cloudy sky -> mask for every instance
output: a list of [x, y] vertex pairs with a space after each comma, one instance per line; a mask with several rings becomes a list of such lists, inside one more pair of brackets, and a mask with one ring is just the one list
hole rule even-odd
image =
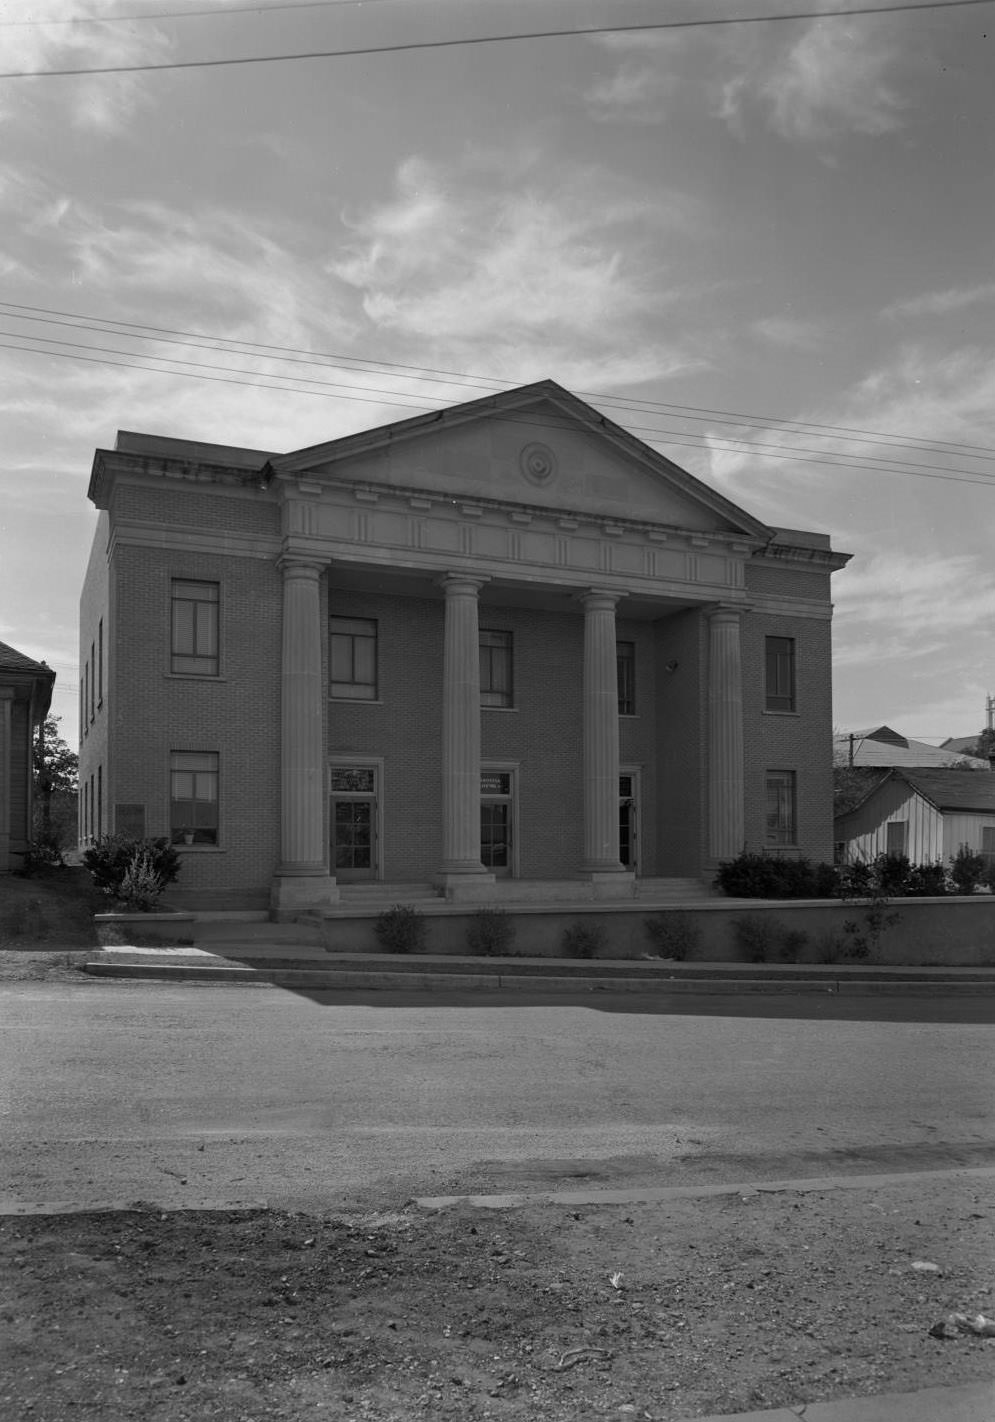
[[[277, 62], [0, 80], [0, 638], [57, 668], [56, 708], [68, 740], [76, 738], [76, 602], [96, 516], [84, 497], [93, 453], [123, 428], [284, 451], [537, 378], [553, 377], [769, 523], [825, 530], [854, 560], [835, 580], [835, 723], [848, 730], [886, 721], [913, 736], [936, 739], [980, 730], [995, 681], [995, 302], [992, 55], [995, 3], [880, 15], [548, 38]], [[376, 0], [263, 8], [234, 0], [13, 0], [0, 8], [0, 69], [4, 75], [407, 45], [539, 30], [781, 13], [805, 7], [782, 0]]]

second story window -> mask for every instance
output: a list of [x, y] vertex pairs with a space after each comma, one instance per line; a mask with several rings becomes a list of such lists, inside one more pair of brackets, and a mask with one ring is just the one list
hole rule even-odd
[[479, 634], [480, 658], [480, 702], [482, 707], [511, 707], [513, 703], [512, 656], [512, 632], [503, 631], [481, 630]]
[[794, 712], [796, 708], [795, 644], [794, 638], [766, 637], [765, 642], [766, 663], [765, 668], [765, 707], [767, 711], [782, 712]]
[[378, 633], [376, 620], [331, 617], [329, 621], [330, 633], [330, 695], [335, 698], [375, 701], [378, 695], [377, 664]]
[[616, 646], [618, 701], [618, 715], [635, 715], [635, 643], [627, 641], [617, 641]]
[[171, 672], [184, 675], [217, 676], [219, 672], [219, 583], [213, 582], [191, 581], [174, 579], [171, 585]]

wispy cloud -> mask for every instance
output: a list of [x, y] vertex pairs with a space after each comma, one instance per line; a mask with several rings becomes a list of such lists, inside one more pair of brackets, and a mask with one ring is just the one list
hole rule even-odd
[[772, 316], [756, 320], [751, 328], [759, 338], [774, 345], [790, 349], [809, 350], [817, 349], [825, 338], [825, 329], [820, 323], [796, 318], [780, 316]]
[[895, 42], [869, 20], [854, 29], [836, 22], [815, 21], [795, 40], [787, 42], [757, 35], [733, 48], [727, 40], [722, 47], [727, 62], [734, 71], [721, 82], [718, 112], [736, 131], [742, 131], [749, 110], [755, 106], [761, 110], [769, 127], [785, 139], [804, 142], [828, 139], [851, 133], [879, 136], [902, 126], [905, 104], [892, 77], [899, 55]]
[[[108, 18], [106, 7], [91, 0], [49, 0], [43, 15], [30, 14], [31, 24], [12, 24], [3, 30], [4, 67], [16, 71], [36, 72], [93, 65], [112, 66], [165, 60], [173, 50], [172, 42], [163, 30], [150, 21], [135, 25], [100, 23]], [[74, 126], [104, 133], [120, 133], [135, 108], [153, 102], [139, 75], [104, 75], [59, 81], [59, 88], [41, 88], [37, 81], [9, 81], [0, 97], [0, 123], [43, 113], [50, 115], [53, 104], [63, 105]]]
[[906, 300], [893, 303], [881, 311], [882, 318], [893, 320], [926, 316], [940, 316], [995, 301], [995, 281], [971, 287], [954, 288], [928, 293]]
[[568, 383], [638, 381], [689, 367], [697, 358], [677, 346], [665, 345], [649, 331], [651, 319], [680, 299], [681, 291], [659, 268], [658, 237], [668, 230], [672, 238], [689, 235], [697, 208], [679, 193], [647, 192], [594, 168], [562, 168], [557, 182], [540, 181], [541, 173], [515, 174], [513, 182], [475, 160], [453, 170], [415, 157], [400, 165], [394, 197], [351, 220], [354, 238], [348, 251], [331, 259], [330, 271], [360, 294], [364, 314], [376, 329], [429, 349], [445, 348], [463, 367], [519, 379], [551, 374]]
[[595, 81], [586, 92], [584, 98], [590, 116], [596, 120], [608, 122], [621, 120], [646, 124], [661, 122], [665, 115], [667, 98], [674, 88], [671, 77], [659, 69], [640, 62], [625, 61], [609, 76]]

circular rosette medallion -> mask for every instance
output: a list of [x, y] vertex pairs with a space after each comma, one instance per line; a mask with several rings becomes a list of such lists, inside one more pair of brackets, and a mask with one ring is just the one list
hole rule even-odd
[[537, 442], [527, 444], [520, 453], [519, 462], [521, 473], [528, 482], [536, 486], [545, 487], [552, 483], [557, 473], [557, 463], [555, 454], [547, 445]]

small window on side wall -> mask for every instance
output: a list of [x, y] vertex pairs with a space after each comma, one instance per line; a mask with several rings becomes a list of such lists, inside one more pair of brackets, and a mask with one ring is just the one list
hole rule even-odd
[[171, 670], [174, 674], [197, 676], [217, 676], [219, 672], [219, 610], [220, 592], [219, 583], [173, 579], [171, 586]]
[[794, 771], [778, 770], [766, 772], [766, 829], [765, 838], [767, 846], [789, 846], [797, 843], [796, 807], [796, 775]]
[[618, 715], [634, 715], [636, 710], [635, 705], [635, 643], [628, 641], [617, 641], [616, 647], [617, 684], [618, 694]]
[[795, 712], [796, 706], [795, 639], [782, 637], [766, 637], [765, 642], [765, 706], [767, 711], [782, 712]]
[[482, 707], [511, 707], [513, 703], [512, 652], [512, 633], [507, 631], [481, 630], [479, 634], [480, 660], [480, 702]]
[[329, 619], [330, 641], [330, 696], [342, 699], [376, 701], [378, 693], [377, 665], [378, 629], [376, 620], [333, 617]]
[[215, 752], [174, 752], [170, 755], [170, 837], [173, 844], [217, 845], [218, 841], [219, 757]]

